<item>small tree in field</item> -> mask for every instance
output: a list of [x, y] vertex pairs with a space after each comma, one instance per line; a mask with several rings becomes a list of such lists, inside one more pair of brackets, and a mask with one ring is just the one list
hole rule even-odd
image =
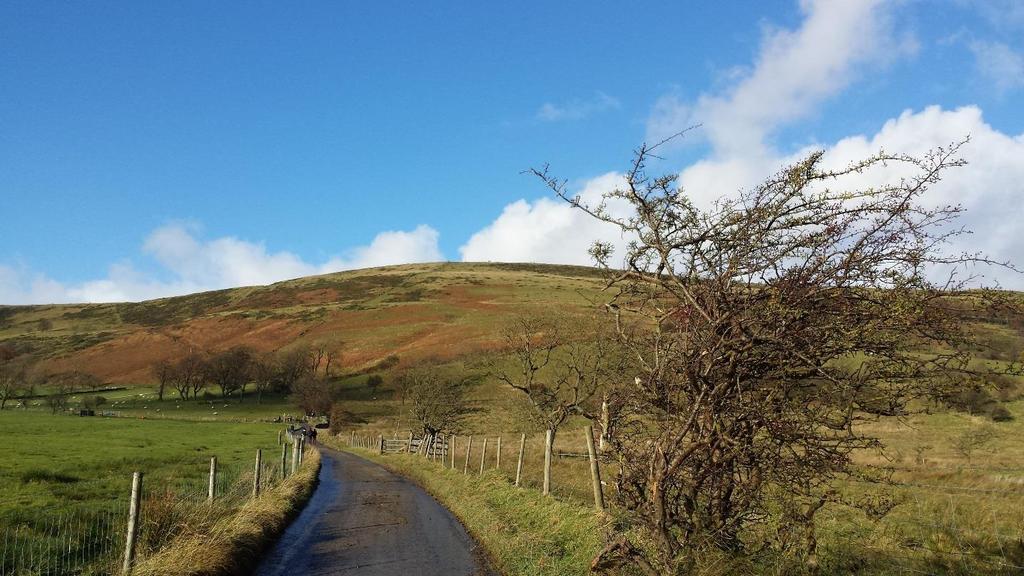
[[239, 400], [243, 402], [246, 385], [250, 382], [252, 358], [253, 354], [249, 349], [242, 347], [235, 347], [215, 355], [205, 362], [204, 371], [206, 380], [219, 387], [224, 398], [239, 392]]
[[512, 321], [503, 331], [504, 344], [510, 355], [507, 364], [498, 359], [493, 363], [492, 372], [497, 379], [523, 394], [533, 408], [533, 416], [554, 436], [569, 417], [576, 415], [594, 418], [594, 398], [600, 388], [615, 373], [609, 343], [599, 326], [563, 318], [555, 320], [523, 316]]
[[174, 366], [169, 360], [161, 360], [154, 365], [152, 370], [153, 374], [157, 381], [157, 386], [158, 400], [163, 401], [166, 388], [170, 385], [174, 375]]
[[274, 354], [264, 354], [254, 355], [250, 367], [250, 374], [257, 397], [257, 403], [261, 403], [263, 394], [272, 389], [276, 382], [280, 377], [280, 364]]
[[466, 398], [466, 383], [442, 377], [437, 371], [429, 368], [422, 368], [409, 371], [399, 377], [404, 381], [403, 385], [411, 405], [410, 410], [412, 416], [421, 427], [425, 434], [432, 435], [457, 432], [464, 417], [471, 411]]
[[29, 355], [20, 353], [14, 346], [3, 344], [0, 348], [0, 411], [4, 408], [9, 401], [27, 388], [31, 359]]
[[326, 381], [306, 374], [293, 384], [291, 398], [294, 403], [308, 416], [328, 415], [335, 400], [331, 385]]
[[279, 353], [276, 360], [278, 368], [278, 376], [275, 381], [275, 387], [281, 392], [291, 392], [296, 383], [311, 374], [310, 351], [308, 347], [299, 346], [290, 350], [284, 351]]
[[[544, 170], [536, 172], [564, 201], [620, 229], [629, 242], [619, 265], [609, 244], [596, 243], [590, 252], [609, 273], [609, 321], [628, 353], [634, 377], [619, 382], [607, 437], [610, 453], [618, 462], [616, 498], [643, 538], [615, 540], [595, 561], [596, 569], [629, 563], [652, 575], [678, 572], [697, 560], [705, 546], [738, 553], [761, 543], [744, 541], [745, 528], [768, 517], [767, 490], [780, 494], [798, 533], [799, 553], [810, 567], [817, 564], [814, 516], [828, 502], [842, 502], [834, 481], [857, 472], [851, 454], [880, 445], [859, 423], [882, 416], [910, 414], [914, 399], [942, 397], [976, 375], [969, 368], [971, 335], [951, 301], [971, 313], [1010, 305], [999, 291], [967, 291], [967, 280], [948, 271], [987, 261], [975, 255], [950, 253], [946, 245], [961, 232], [953, 225], [960, 207], [924, 205], [922, 197], [947, 169], [962, 165], [955, 145], [917, 158], [883, 153], [836, 170], [823, 167], [822, 153], [814, 153], [754, 188], [699, 209], [675, 183], [676, 176], [650, 177], [644, 171], [652, 149], [640, 147], [622, 185], [595, 205], [584, 204]], [[882, 168], [902, 170], [902, 179], [885, 179]], [[874, 186], [849, 186], [853, 178], [870, 178]]]
[[205, 371], [205, 359], [203, 355], [197, 352], [191, 351], [172, 365], [168, 376], [171, 384], [178, 393], [181, 399], [186, 400], [191, 396], [197, 398], [199, 392], [206, 386]]

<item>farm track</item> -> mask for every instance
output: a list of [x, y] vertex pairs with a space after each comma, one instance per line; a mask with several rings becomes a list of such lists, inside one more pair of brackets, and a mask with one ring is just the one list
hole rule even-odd
[[318, 488], [304, 510], [265, 557], [255, 572], [256, 576], [277, 576], [292, 575], [429, 576], [494, 575], [477, 544], [453, 515], [422, 489], [410, 481], [358, 456], [322, 448], [322, 463]]

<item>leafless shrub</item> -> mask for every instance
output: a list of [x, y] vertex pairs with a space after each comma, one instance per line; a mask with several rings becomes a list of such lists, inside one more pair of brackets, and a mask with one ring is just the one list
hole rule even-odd
[[[675, 573], [696, 560], [699, 550], [747, 551], [743, 528], [767, 519], [766, 489], [781, 490], [795, 507], [806, 565], [817, 565], [814, 516], [828, 502], [841, 502], [833, 488], [835, 480], [855, 472], [851, 453], [880, 445], [859, 423], [882, 416], [907, 415], [915, 398], [948, 397], [965, 382], [981, 378], [969, 366], [971, 338], [958, 312], [1016, 307], [998, 290], [967, 290], [970, 277], [959, 276], [967, 265], [995, 264], [978, 255], [949, 253], [948, 242], [962, 233], [955, 225], [961, 207], [928, 205], [921, 198], [947, 169], [963, 166], [956, 144], [919, 157], [881, 153], [838, 170], [824, 168], [822, 152], [814, 153], [755, 187], [701, 209], [675, 184], [676, 176], [649, 177], [644, 170], [653, 148], [640, 147], [622, 185], [595, 205], [585, 204], [545, 170], [535, 171], [558, 196], [597, 219], [619, 227], [630, 243], [619, 265], [611, 245], [596, 242], [590, 252], [609, 273], [607, 308], [620, 340], [628, 350], [634, 375], [615, 392], [619, 401], [610, 417], [608, 440], [611, 454], [618, 459], [617, 499], [641, 537], [617, 540], [608, 555], [622, 558], [650, 574]], [[879, 172], [885, 166], [903, 176], [894, 181]], [[544, 362], [546, 343], [529, 349]], [[528, 381], [516, 384], [532, 392]]]

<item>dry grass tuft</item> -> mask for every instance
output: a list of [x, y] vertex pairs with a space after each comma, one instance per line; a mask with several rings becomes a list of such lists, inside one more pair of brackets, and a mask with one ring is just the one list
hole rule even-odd
[[250, 573], [264, 550], [283, 530], [309, 497], [314, 489], [320, 465], [320, 453], [310, 450], [299, 472], [259, 497], [244, 504], [237, 513], [218, 522], [203, 532], [190, 532], [154, 555], [144, 559], [133, 570], [134, 576], [232, 576]]

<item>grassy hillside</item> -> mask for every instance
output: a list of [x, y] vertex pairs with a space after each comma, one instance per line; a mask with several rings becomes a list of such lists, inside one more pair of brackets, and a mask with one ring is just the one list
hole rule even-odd
[[150, 381], [150, 367], [160, 359], [177, 358], [191, 348], [214, 351], [244, 344], [258, 350], [275, 350], [303, 344], [321, 344], [341, 352], [344, 369], [351, 372], [369, 366], [393, 353], [409, 364], [427, 358], [451, 359], [495, 347], [495, 326], [514, 313], [582, 306], [601, 288], [600, 274], [591, 268], [543, 265], [442, 263], [386, 267], [303, 278], [261, 287], [246, 287], [136, 303], [0, 307], [0, 340], [31, 347], [44, 361], [44, 368], [54, 371], [79, 370], [92, 373], [106, 382], [135, 385]]
[[[342, 353], [333, 377], [335, 394], [363, 433], [405, 436], [413, 425], [408, 408], [393, 388], [393, 372], [372, 369], [383, 359], [397, 354], [400, 369], [429, 361], [452, 377], [474, 376], [470, 396], [473, 410], [462, 432], [504, 438], [502, 469], [487, 478], [511, 477], [520, 432], [529, 433], [523, 484], [529, 491], [539, 487], [542, 436], [524, 415], [526, 406], [520, 395], [486, 374], [482, 361], [499, 353], [501, 327], [516, 314], [581, 310], [602, 299], [600, 273], [590, 268], [505, 264], [424, 264], [355, 271], [294, 280], [264, 287], [250, 287], [130, 304], [0, 307], [0, 340], [32, 348], [46, 371], [83, 370], [126, 389], [106, 393], [108, 410], [149, 420], [265, 420], [297, 412], [286, 397], [271, 395], [258, 406], [252, 398], [224, 400], [212, 394], [195, 400], [155, 399], [150, 369], [158, 359], [176, 359], [191, 348], [214, 352], [240, 345], [270, 351], [311, 344]], [[893, 574], [897, 573], [1012, 574], [1024, 564], [1020, 534], [1024, 534], [1024, 403], [1020, 378], [1006, 376], [990, 401], [1001, 400], [1011, 419], [994, 423], [985, 409], [973, 414], [932, 406], [934, 413], [870, 424], [887, 449], [858, 454], [858, 461], [889, 467], [897, 484], [851, 482], [836, 486], [852, 500], [892, 501], [898, 504], [886, 516], [873, 520], [842, 506], [830, 506], [822, 513], [819, 533], [825, 573]], [[58, 457], [30, 444], [18, 443], [8, 458], [24, 460], [6, 480], [0, 477], [0, 495], [30, 506], [58, 503], [80, 492], [89, 500], [119, 493], [132, 456], [101, 444], [84, 445]], [[71, 418], [43, 419], [45, 430], [28, 435], [64, 446], [111, 434], [131, 438], [125, 449], [144, 448], [155, 470], [189, 459], [190, 449], [202, 458], [217, 450], [220, 435], [176, 423]], [[1024, 345], [1024, 318], [970, 318], [980, 344], [973, 352], [977, 363], [1000, 367], [1020, 358]], [[553, 494], [560, 503], [586, 509], [590, 491], [586, 462], [567, 458], [555, 461]], [[40, 411], [0, 411], [0, 426], [12, 431], [33, 425]], [[581, 422], [573, 421], [560, 433], [555, 450], [582, 452]], [[116, 470], [115, 480], [88, 476], [80, 458]], [[982, 431], [991, 438], [968, 454], [957, 448], [962, 439]], [[491, 511], [495, 502], [466, 499], [470, 510]], [[383, 373], [385, 383], [378, 389], [366, 385], [370, 373]], [[245, 445], [246, 452], [268, 440], [261, 424], [252, 431], [264, 439]], [[774, 572], [763, 567], [740, 566], [734, 573]], [[495, 523], [486, 513], [473, 522]], [[30, 462], [37, 455], [50, 463]], [[45, 411], [42, 400], [29, 401]]]

